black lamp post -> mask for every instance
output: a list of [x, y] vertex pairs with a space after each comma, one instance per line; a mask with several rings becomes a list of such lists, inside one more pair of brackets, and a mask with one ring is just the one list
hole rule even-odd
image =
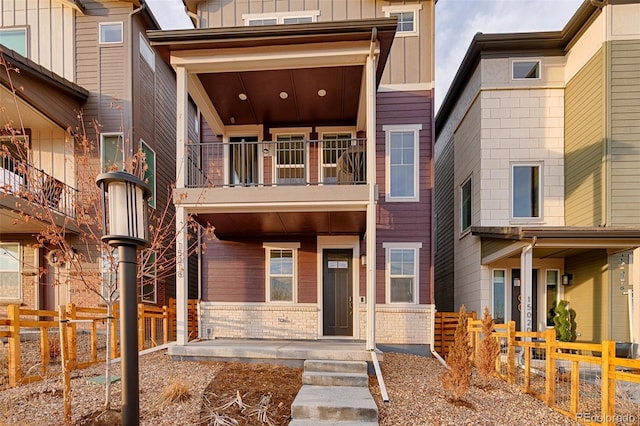
[[137, 334], [137, 249], [149, 246], [148, 227], [148, 200], [151, 194], [149, 186], [132, 174], [120, 171], [99, 174], [95, 182], [103, 190], [102, 201], [104, 232], [101, 240], [118, 249], [118, 280], [120, 287], [121, 372], [122, 378], [122, 424], [126, 426], [139, 425], [139, 380]]

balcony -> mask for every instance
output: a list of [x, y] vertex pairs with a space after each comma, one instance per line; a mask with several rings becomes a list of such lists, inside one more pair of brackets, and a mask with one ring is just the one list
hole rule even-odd
[[[0, 193], [19, 199], [27, 201], [37, 207], [49, 208], [56, 213], [74, 219], [76, 215], [75, 210], [77, 195], [77, 190], [73, 188], [52, 176], [28, 163], [15, 159], [8, 155], [2, 155], [0, 159]], [[15, 207], [16, 203], [10, 203]], [[0, 198], [5, 198], [1, 194]]]

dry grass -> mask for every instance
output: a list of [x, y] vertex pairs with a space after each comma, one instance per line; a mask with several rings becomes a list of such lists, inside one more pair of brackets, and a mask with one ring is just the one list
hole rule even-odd
[[182, 402], [186, 401], [191, 397], [190, 388], [189, 384], [185, 381], [178, 378], [174, 378], [169, 384], [164, 387], [162, 391], [160, 403], [164, 406], [173, 403]]

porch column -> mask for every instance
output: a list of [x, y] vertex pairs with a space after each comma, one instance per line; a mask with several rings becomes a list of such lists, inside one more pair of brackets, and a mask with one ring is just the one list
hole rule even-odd
[[631, 284], [632, 294], [632, 312], [629, 313], [632, 317], [632, 334], [631, 338], [633, 345], [633, 358], [640, 358], [640, 347], [639, 349], [640, 341], [640, 249], [634, 249], [632, 256], [632, 260], [630, 263], [630, 273], [629, 280]]
[[522, 249], [521, 256], [521, 263], [520, 267], [521, 271], [521, 283], [520, 292], [521, 298], [520, 302], [521, 308], [521, 331], [533, 332], [533, 310], [532, 287], [533, 283], [532, 276], [533, 244], [529, 244]]
[[[187, 213], [185, 208], [177, 205], [175, 209], [176, 221], [176, 320], [177, 329], [176, 343], [180, 345], [186, 345], [188, 341], [188, 276], [187, 272], [188, 258], [188, 242]], [[176, 72], [177, 116], [176, 128], [177, 132], [176, 139], [176, 188], [184, 188], [186, 184], [186, 168], [185, 145], [188, 140], [188, 87], [187, 72], [184, 67], [177, 67]]]
[[376, 207], [377, 195], [376, 172], [376, 60], [375, 44], [373, 40], [371, 50], [366, 62], [365, 80], [366, 96], [366, 127], [367, 143], [366, 166], [369, 195], [366, 218], [366, 252], [367, 258], [366, 262], [367, 302], [367, 317], [366, 350], [375, 349], [376, 345], [375, 327], [376, 291]]

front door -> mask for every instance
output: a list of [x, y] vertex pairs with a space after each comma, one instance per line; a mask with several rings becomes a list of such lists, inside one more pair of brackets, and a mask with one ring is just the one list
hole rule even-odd
[[325, 249], [323, 252], [323, 335], [328, 336], [353, 336], [353, 305], [352, 282], [352, 258], [353, 254], [352, 249]]

